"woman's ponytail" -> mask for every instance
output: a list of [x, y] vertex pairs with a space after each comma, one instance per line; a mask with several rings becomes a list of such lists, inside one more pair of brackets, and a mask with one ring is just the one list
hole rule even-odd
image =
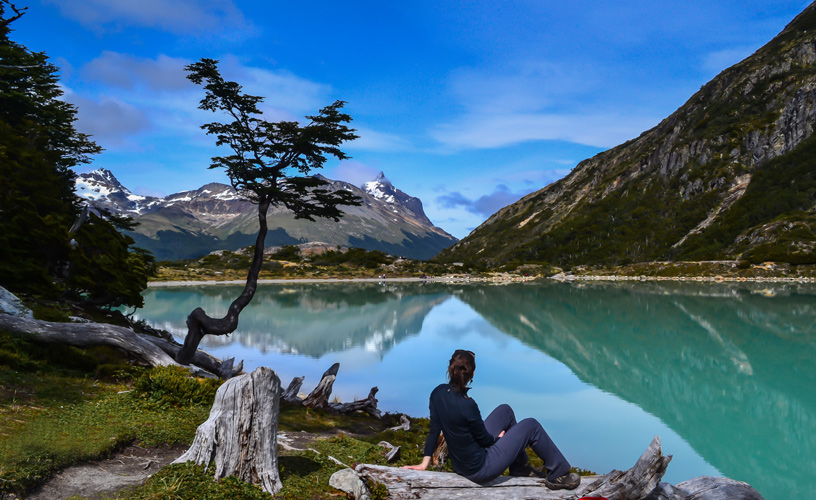
[[448, 378], [457, 391], [464, 392], [467, 385], [473, 378], [475, 370], [475, 355], [471, 351], [461, 350], [456, 350], [450, 360], [448, 370]]

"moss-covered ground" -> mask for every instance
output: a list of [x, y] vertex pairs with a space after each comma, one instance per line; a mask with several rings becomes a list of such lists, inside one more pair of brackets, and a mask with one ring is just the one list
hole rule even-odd
[[[9, 494], [23, 496], [57, 472], [77, 463], [108, 457], [123, 447], [133, 444], [148, 447], [191, 443], [196, 429], [207, 417], [220, 381], [191, 378], [187, 371], [176, 367], [142, 368], [133, 366], [119, 351], [102, 347], [83, 349], [64, 346], [37, 344], [24, 337], [0, 331], [0, 499]], [[380, 420], [363, 413], [341, 416], [314, 409], [283, 405], [279, 417], [279, 431], [308, 436], [309, 442], [301, 447], [305, 451], [280, 451], [279, 463], [283, 489], [276, 497], [282, 499], [332, 499], [341, 494], [328, 485], [329, 476], [342, 467], [335, 460], [353, 467], [357, 463], [385, 464], [385, 450], [377, 444], [382, 440], [401, 447], [400, 457], [395, 466], [420, 463], [429, 424], [427, 419], [411, 419], [411, 432], [387, 430], [400, 424], [398, 414], [387, 414]], [[199, 499], [272, 498], [256, 486], [245, 484], [233, 478], [216, 482], [211, 478], [213, 470], [189, 464], [169, 465], [156, 473], [143, 486], [118, 492], [113, 498], [154, 499]], [[533, 455], [532, 464], [540, 466], [541, 462]]]

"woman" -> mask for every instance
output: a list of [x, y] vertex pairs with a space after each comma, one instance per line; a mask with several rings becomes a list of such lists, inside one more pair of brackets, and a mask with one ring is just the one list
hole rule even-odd
[[[475, 371], [475, 353], [464, 350], [456, 350], [450, 360], [447, 373], [450, 383], [440, 385], [433, 390], [430, 397], [430, 431], [425, 445], [423, 462], [418, 465], [405, 467], [417, 470], [425, 470], [429, 465], [440, 431], [444, 434], [454, 471], [472, 481], [482, 484], [498, 477], [508, 468], [511, 476], [533, 476], [546, 477], [545, 484], [549, 489], [575, 489], [580, 483], [580, 475], [569, 472], [570, 465], [536, 419], [529, 418], [517, 423], [512, 409], [507, 405], [500, 405], [483, 422], [476, 402], [467, 396], [468, 384], [473, 378]], [[548, 476], [529, 465], [526, 450], [527, 445], [544, 461], [544, 466], [549, 472]]]

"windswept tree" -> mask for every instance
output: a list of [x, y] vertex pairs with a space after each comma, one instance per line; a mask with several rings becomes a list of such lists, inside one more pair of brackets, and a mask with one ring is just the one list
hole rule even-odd
[[204, 88], [205, 96], [200, 102], [199, 109], [223, 113], [228, 121], [208, 123], [202, 126], [208, 135], [215, 135], [217, 146], [228, 146], [233, 154], [214, 157], [209, 168], [224, 168], [233, 187], [258, 206], [259, 229], [244, 290], [231, 304], [225, 317], [212, 319], [202, 308], [196, 308], [187, 318], [188, 333], [176, 359], [181, 364], [189, 364], [204, 335], [226, 335], [236, 330], [240, 312], [250, 303], [256, 291], [267, 231], [267, 212], [270, 206], [282, 206], [292, 211], [295, 217], [314, 221], [316, 217], [338, 220], [343, 214], [338, 205], [360, 205], [360, 199], [347, 190], [330, 190], [327, 182], [318, 177], [309, 175], [312, 170], [322, 168], [330, 155], [340, 160], [349, 158], [340, 148], [341, 143], [358, 138], [347, 125], [352, 118], [341, 111], [345, 103], [339, 100], [320, 110], [317, 115], [306, 117], [307, 123], [303, 125], [295, 121], [268, 122], [262, 118], [258, 105], [263, 101], [263, 97], [245, 94], [238, 83], [225, 80], [218, 69], [218, 61], [206, 58], [186, 67], [188, 79]]

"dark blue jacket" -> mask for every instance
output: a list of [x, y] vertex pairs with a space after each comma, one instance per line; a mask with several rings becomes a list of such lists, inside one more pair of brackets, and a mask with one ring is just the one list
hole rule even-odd
[[432, 391], [429, 404], [430, 414], [430, 431], [425, 445], [424, 456], [432, 456], [440, 431], [442, 431], [446, 441], [453, 468], [459, 474], [463, 476], [469, 476], [480, 470], [485, 461], [486, 449], [494, 444], [497, 439], [487, 432], [478, 407], [474, 400], [468, 397], [466, 393], [458, 392], [452, 384], [441, 384]]

